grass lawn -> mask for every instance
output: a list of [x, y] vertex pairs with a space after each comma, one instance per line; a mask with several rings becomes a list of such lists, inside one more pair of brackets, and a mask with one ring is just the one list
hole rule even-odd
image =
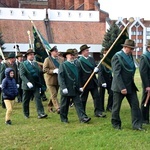
[[[59, 114], [53, 113], [47, 113], [47, 101], [43, 102], [45, 110], [48, 115], [48, 119], [37, 119], [37, 116], [34, 102], [31, 100], [30, 107], [30, 119], [25, 119], [22, 112], [22, 108], [21, 103], [15, 103], [14, 109], [12, 117], [12, 126], [5, 125], [4, 120], [6, 110], [0, 107], [0, 150], [148, 150], [150, 147], [150, 125], [146, 125], [143, 127], [147, 130], [141, 132], [132, 130], [131, 121], [130, 109], [128, 104], [126, 100], [124, 99], [121, 110], [122, 130], [118, 131], [113, 129], [110, 122], [111, 117], [111, 113], [107, 112], [107, 118], [98, 118], [94, 117], [93, 108], [93, 103], [90, 95], [89, 97], [87, 107], [87, 113], [92, 119], [89, 124], [85, 124], [79, 123], [76, 112], [74, 107], [70, 108], [69, 113], [69, 124], [64, 124], [60, 122]], [[138, 69], [135, 76], [135, 82], [139, 89], [138, 96], [141, 101], [141, 82]]]

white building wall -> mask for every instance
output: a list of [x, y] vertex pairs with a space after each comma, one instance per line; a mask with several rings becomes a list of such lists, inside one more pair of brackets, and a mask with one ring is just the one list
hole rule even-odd
[[82, 22], [80, 21], [95, 22], [99, 22], [99, 15], [100, 15], [99, 11], [85, 11], [69, 10], [54, 10], [48, 9], [48, 12], [49, 20], [54, 21], [78, 21]]
[[[66, 52], [67, 49], [72, 48], [76, 48], [79, 52], [80, 48], [80, 46], [83, 44], [56, 44], [52, 43], [54, 44], [50, 44], [51, 49], [53, 46], [57, 46], [58, 50], [62, 52]], [[99, 53], [102, 48], [103, 47], [99, 44], [86, 44], [91, 47], [89, 50], [91, 53], [95, 52]], [[2, 51], [7, 52], [13, 52], [16, 50], [12, 47], [14, 47], [15, 43], [6, 43], [2, 46], [6, 48]], [[20, 43], [18, 44], [21, 52], [26, 52], [29, 48], [29, 44], [22, 43], [22, 44]]]
[[12, 8], [0, 8], [0, 19], [16, 20], [31, 20], [29, 19], [36, 20], [44, 20], [46, 16], [46, 9], [28, 9]]
[[[99, 22], [99, 15], [100, 15], [99, 11], [85, 11], [67, 10], [54, 10], [48, 9], [48, 12], [49, 20], [54, 21], [80, 21], [95, 22]], [[0, 19], [5, 19], [12, 20], [10, 19], [17, 20], [31, 20], [29, 19], [36, 20], [44, 20], [46, 17], [46, 9], [30, 9], [12, 8], [0, 8]]]
[[[99, 22], [99, 15], [100, 15], [99, 11], [84, 11], [66, 10], [54, 10], [48, 9], [48, 12], [49, 20], [54, 21], [76, 21], [80, 22], [84, 21], [91, 22]], [[30, 19], [34, 21], [35, 20], [44, 20], [46, 16], [46, 9], [30, 9], [12, 8], [0, 8], [0, 21], [1, 19], [16, 20], [30, 20]], [[51, 48], [52, 47], [55, 45], [57, 45], [58, 49], [60, 49], [60, 51], [64, 52], [69, 48], [75, 48], [79, 50], [81, 44], [50, 44]], [[100, 52], [101, 48], [101, 44], [91, 44], [87, 43], [90, 47], [91, 45], [90, 52]], [[14, 51], [13, 46], [14, 48], [15, 43], [5, 43], [4, 45], [5, 49], [4, 52], [12, 52]], [[29, 48], [29, 44], [27, 43], [19, 43], [19, 47], [22, 52], [26, 52]]]

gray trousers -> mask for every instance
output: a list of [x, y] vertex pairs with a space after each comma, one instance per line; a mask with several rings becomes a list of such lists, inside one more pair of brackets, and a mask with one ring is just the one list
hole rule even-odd
[[142, 127], [142, 121], [141, 112], [139, 106], [139, 102], [138, 100], [136, 91], [133, 91], [132, 94], [130, 94], [124, 95], [118, 92], [113, 92], [113, 100], [112, 115], [111, 122], [113, 126], [113, 127], [120, 126], [121, 128], [121, 121], [120, 114], [120, 110], [123, 98], [126, 97], [130, 106], [131, 110], [132, 125], [133, 129], [137, 128]]

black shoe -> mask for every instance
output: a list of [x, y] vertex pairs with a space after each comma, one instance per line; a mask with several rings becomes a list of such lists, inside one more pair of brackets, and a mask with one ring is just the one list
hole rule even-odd
[[96, 118], [97, 117], [105, 118], [106, 116], [106, 114], [98, 113], [100, 114], [95, 114]]
[[133, 130], [141, 131], [145, 131], [146, 130], [141, 127], [137, 128], [133, 128]]
[[112, 112], [112, 108], [107, 108], [106, 111], [111, 112]]
[[117, 125], [119, 126], [113, 126], [113, 128], [117, 130], [121, 130], [121, 126]]
[[54, 108], [49, 108], [48, 106], [48, 111], [52, 113], [54, 113], [56, 112], [52, 109]]
[[62, 123], [67, 124], [70, 122], [68, 121], [61, 121]]
[[17, 101], [17, 103], [21, 103], [22, 101], [22, 99], [18, 98]]
[[40, 114], [38, 117], [38, 119], [46, 118], [48, 115], [46, 114]]
[[60, 114], [60, 108], [59, 108], [56, 110], [57, 114]]
[[28, 119], [29, 117], [30, 116], [26, 116], [25, 114], [25, 119]]
[[146, 125], [147, 124], [149, 124], [149, 121], [147, 120], [143, 120], [143, 122], [142, 123]]
[[4, 123], [7, 125], [11, 125], [12, 124], [11, 120], [8, 120]]
[[47, 101], [47, 98], [42, 98], [42, 101]]
[[88, 123], [91, 119], [92, 118], [86, 117], [82, 119], [79, 121], [82, 123]]
[[2, 108], [6, 109], [5, 103], [3, 101], [2, 104]]

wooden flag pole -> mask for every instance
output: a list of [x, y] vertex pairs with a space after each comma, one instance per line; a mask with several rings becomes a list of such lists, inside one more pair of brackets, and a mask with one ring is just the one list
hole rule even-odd
[[150, 92], [148, 91], [146, 99], [144, 105], [144, 107], [146, 107], [150, 98]]
[[[130, 18], [128, 23], [127, 24], [118, 36], [109, 49], [104, 57], [102, 58], [97, 66], [98, 68], [99, 66], [107, 56], [108, 54], [116, 43], [124, 31], [125, 31], [129, 24], [133, 22], [135, 20], [132, 18]], [[83, 87], [83, 91], [87, 85], [95, 73], [94, 71], [93, 71], [89, 78], [86, 82]]]
[[30, 35], [30, 31], [28, 30], [27, 32], [29, 40], [29, 48], [32, 48], [30, 49], [34, 48], [32, 46], [31, 36]]
[[0, 49], [0, 53], [4, 61], [5, 61], [5, 58], [2, 51], [1, 46]]

